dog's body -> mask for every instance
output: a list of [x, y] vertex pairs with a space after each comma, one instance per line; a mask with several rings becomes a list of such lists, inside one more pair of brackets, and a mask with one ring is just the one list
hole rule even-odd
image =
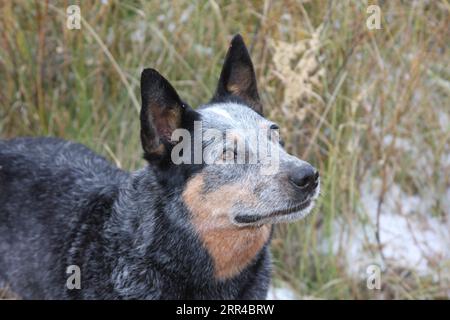
[[[301, 218], [311, 210], [319, 189], [318, 172], [308, 164], [286, 153], [276, 140], [258, 137], [263, 143], [273, 145], [281, 155], [279, 172], [271, 176], [262, 176], [260, 164], [231, 165], [218, 161], [211, 164], [206, 162], [175, 164], [171, 153], [175, 148], [170, 138], [176, 128], [181, 128], [195, 136], [213, 128], [224, 132], [228, 129], [274, 127], [273, 123], [263, 118], [252, 64], [242, 39], [238, 35], [233, 41], [224, 64], [216, 94], [210, 103], [195, 111], [181, 101], [172, 86], [153, 69], [144, 70], [141, 80], [142, 103], [141, 118], [141, 138], [145, 159], [150, 163], [147, 167], [130, 174], [112, 166], [105, 160], [82, 145], [53, 138], [21, 138], [0, 142], [0, 283], [8, 284], [13, 291], [23, 298], [73, 299], [262, 299], [266, 297], [270, 278], [270, 254], [268, 249], [273, 223]], [[206, 139], [201, 142], [203, 153], [211, 159], [225, 160], [231, 153], [214, 139]], [[65, 272], [69, 266], [78, 266], [81, 272], [81, 289], [67, 287], [67, 281], [71, 274]], [[247, 136], [234, 133], [233, 140], [247, 141]], [[198, 120], [204, 126], [200, 129], [193, 124]], [[231, 157], [236, 157], [236, 147], [232, 146]]]
[[[188, 215], [178, 196], [158, 183], [150, 167], [130, 175], [112, 166], [105, 160], [82, 145], [51, 138], [23, 138], [0, 143], [0, 279], [6, 281], [14, 292], [27, 299], [43, 298], [52, 299], [83, 298], [121, 299], [126, 298], [139, 299], [264, 298], [269, 280], [269, 255], [266, 248], [262, 249], [255, 261], [238, 276], [224, 282], [212, 281], [214, 277], [211, 259], [202, 247], [187, 219]], [[81, 270], [81, 290], [67, 290], [66, 282], [70, 275], [65, 272], [69, 265], [78, 265]]]

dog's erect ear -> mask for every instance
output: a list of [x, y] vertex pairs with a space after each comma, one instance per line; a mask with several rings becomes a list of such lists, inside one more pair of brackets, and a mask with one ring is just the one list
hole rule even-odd
[[256, 77], [251, 59], [245, 44], [241, 35], [237, 34], [233, 38], [227, 53], [221, 73], [217, 89], [212, 101], [219, 100], [230, 95], [236, 96], [244, 100], [253, 110], [262, 115], [263, 112], [258, 93], [256, 81]]
[[168, 148], [172, 143], [171, 138], [172, 132], [176, 129], [182, 126], [183, 117], [186, 110], [186, 105], [182, 102], [177, 93], [170, 83], [154, 69], [145, 69], [141, 75], [141, 90], [142, 106], [140, 115], [141, 127], [141, 141], [144, 152], [144, 157], [150, 161], [160, 159], [165, 155]]

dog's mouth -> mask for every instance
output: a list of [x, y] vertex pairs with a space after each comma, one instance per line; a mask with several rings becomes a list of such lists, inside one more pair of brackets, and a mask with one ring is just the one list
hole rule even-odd
[[[257, 214], [245, 215], [239, 215], [234, 218], [235, 222], [239, 224], [260, 224], [273, 222], [274, 220], [278, 220], [277, 218], [283, 217], [287, 217], [290, 215], [296, 216], [292, 220], [296, 218], [301, 218], [307, 214], [302, 215], [302, 212], [306, 209], [310, 207], [313, 201], [312, 199], [307, 199], [307, 200], [297, 205], [288, 208], [272, 211], [268, 214], [264, 215]], [[281, 219], [284, 220], [291, 220], [289, 219]]]

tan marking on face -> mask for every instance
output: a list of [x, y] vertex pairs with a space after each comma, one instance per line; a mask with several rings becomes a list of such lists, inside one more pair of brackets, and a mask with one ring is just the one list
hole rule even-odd
[[231, 222], [230, 216], [233, 205], [239, 202], [245, 203], [251, 205], [257, 201], [256, 197], [251, 193], [250, 188], [247, 189], [241, 185], [235, 184], [225, 185], [217, 190], [203, 195], [203, 177], [199, 174], [187, 183], [185, 190], [182, 195], [185, 203], [192, 213], [192, 221], [195, 228], [213, 260], [215, 269], [215, 276], [219, 279], [225, 279], [233, 277], [243, 270], [252, 260], [262, 248], [267, 241], [270, 235], [271, 227], [267, 225], [259, 227], [238, 227]]

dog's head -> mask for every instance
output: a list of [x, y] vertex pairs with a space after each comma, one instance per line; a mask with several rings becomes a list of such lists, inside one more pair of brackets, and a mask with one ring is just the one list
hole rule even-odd
[[182, 186], [181, 196], [185, 204], [192, 213], [211, 227], [217, 228], [233, 226], [238, 227], [258, 226], [302, 218], [310, 212], [319, 193], [319, 175], [317, 170], [309, 164], [287, 153], [279, 139], [278, 125], [263, 117], [263, 109], [258, 93], [254, 68], [247, 50], [241, 36], [237, 35], [233, 39], [225, 59], [216, 92], [210, 102], [194, 110], [181, 99], [173, 87], [154, 69], [143, 70], [141, 81], [142, 104], [141, 117], [141, 138], [145, 157], [152, 166], [156, 166], [166, 184], [173, 187]]

